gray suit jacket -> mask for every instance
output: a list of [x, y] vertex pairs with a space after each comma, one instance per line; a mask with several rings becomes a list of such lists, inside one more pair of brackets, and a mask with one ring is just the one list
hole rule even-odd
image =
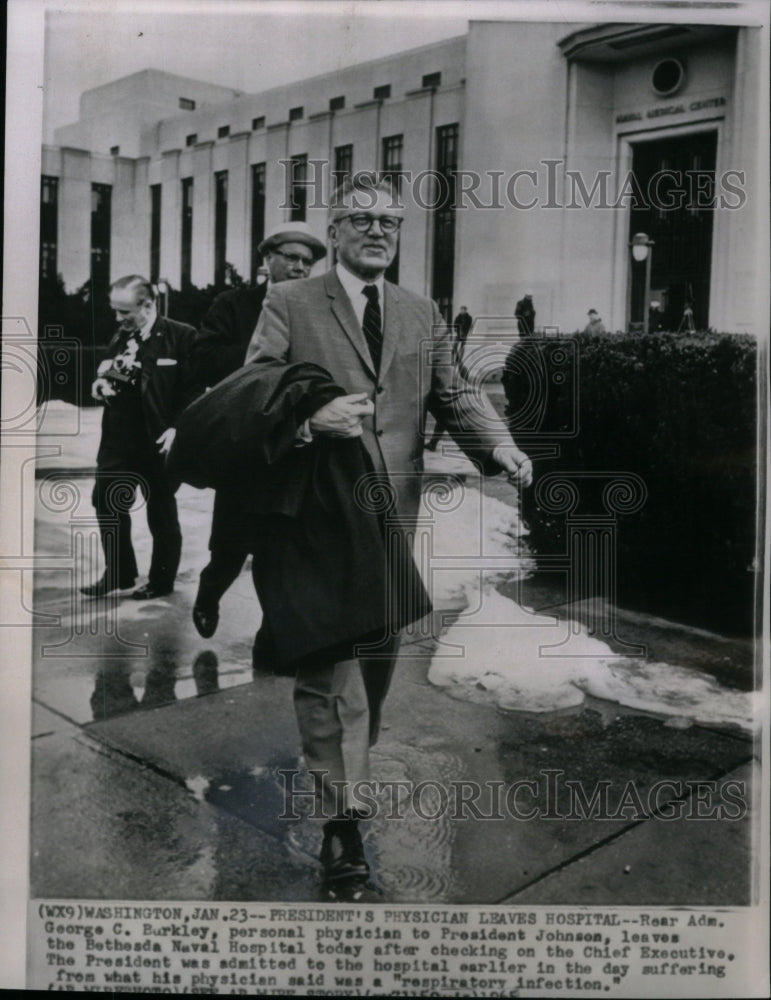
[[364, 419], [362, 441], [377, 472], [386, 472], [395, 493], [395, 514], [412, 522], [417, 512], [420, 495], [426, 410], [430, 410], [474, 461], [488, 474], [501, 470], [491, 459], [492, 449], [499, 443], [511, 443], [511, 436], [484, 393], [473, 389], [452, 360], [452, 336], [433, 301], [386, 282], [383, 306], [384, 325], [382, 355], [379, 375], [375, 372], [363, 332], [334, 269], [317, 278], [279, 283], [271, 288], [246, 355], [246, 363], [271, 358], [289, 363], [310, 362], [321, 366], [349, 393], [366, 392], [376, 408], [373, 416]]

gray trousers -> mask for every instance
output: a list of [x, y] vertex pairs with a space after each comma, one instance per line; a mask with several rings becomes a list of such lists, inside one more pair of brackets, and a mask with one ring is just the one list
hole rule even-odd
[[369, 748], [376, 742], [380, 727], [382, 705], [391, 682], [399, 644], [399, 635], [378, 649], [378, 655], [326, 662], [305, 662], [297, 671], [294, 690], [294, 703], [306, 764], [310, 772], [318, 772], [321, 782], [321, 803], [326, 818], [338, 816], [353, 805], [352, 788], [357, 782], [369, 780]]

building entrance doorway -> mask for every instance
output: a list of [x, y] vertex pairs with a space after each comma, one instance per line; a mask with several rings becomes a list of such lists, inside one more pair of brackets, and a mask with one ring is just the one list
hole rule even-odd
[[[709, 322], [709, 301], [717, 139], [716, 130], [634, 144], [632, 169], [636, 183], [636, 195], [630, 213], [629, 239], [636, 233], [646, 233], [655, 244], [652, 249], [650, 301], [660, 303], [660, 313], [651, 312], [652, 327], [668, 330], [707, 329]], [[631, 265], [630, 325], [633, 329], [643, 326], [645, 305], [645, 269]]]

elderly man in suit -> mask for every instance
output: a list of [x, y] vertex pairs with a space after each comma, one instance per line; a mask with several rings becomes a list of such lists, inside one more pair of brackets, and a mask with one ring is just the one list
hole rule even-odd
[[80, 591], [87, 596], [99, 598], [113, 591], [133, 587], [138, 570], [131, 538], [130, 508], [137, 485], [147, 500], [147, 520], [153, 541], [152, 556], [147, 583], [132, 592], [136, 600], [154, 599], [172, 592], [180, 558], [182, 541], [173, 486], [164, 468], [164, 460], [174, 438], [176, 418], [195, 395], [191, 355], [195, 328], [157, 315], [155, 288], [143, 277], [130, 274], [115, 281], [110, 290], [110, 304], [120, 325], [108, 346], [106, 358], [100, 363], [92, 389], [92, 397], [105, 405], [93, 496], [105, 558], [104, 575]]
[[[490, 475], [505, 470], [517, 486], [529, 486], [533, 475], [530, 460], [516, 445], [488, 402], [473, 393], [452, 358], [452, 338], [434, 302], [383, 280], [383, 275], [396, 253], [403, 215], [389, 186], [369, 183], [365, 180], [344, 182], [332, 201], [328, 237], [337, 254], [337, 266], [322, 276], [276, 286], [268, 296], [246, 360], [267, 365], [309, 363], [324, 370], [344, 392], [327, 402], [296, 426], [296, 447], [320, 448], [325, 440], [359, 438], [372, 469], [388, 483], [394, 499], [389, 517], [409, 535], [420, 505], [424, 417], [429, 408], [474, 460]], [[297, 663], [294, 702], [308, 770], [321, 776], [320, 797], [326, 817], [321, 859], [327, 881], [366, 879], [369, 872], [358, 827], [356, 784], [369, 779], [368, 749], [377, 737], [382, 704], [389, 686], [398, 648], [398, 634], [391, 634], [375, 647], [352, 643], [321, 649]], [[421, 375], [424, 343], [434, 343], [429, 368]], [[254, 560], [257, 574], [271, 571]], [[274, 635], [281, 624], [269, 619]]]
[[[218, 295], [201, 323], [201, 330], [193, 342], [198, 384], [202, 387], [213, 385], [243, 365], [245, 353], [258, 321], [267, 292], [274, 284], [306, 278], [316, 262], [326, 255], [326, 246], [312, 234], [305, 222], [285, 222], [274, 227], [258, 246], [268, 271], [268, 281], [262, 284], [231, 289]], [[216, 631], [219, 619], [219, 602], [240, 573], [248, 554], [248, 528], [239, 490], [222, 489], [215, 492], [210, 542], [210, 561], [202, 571], [192, 614], [194, 624], [201, 637], [208, 638]], [[262, 629], [257, 635], [253, 649], [253, 665], [257, 668], [272, 660], [270, 640]]]

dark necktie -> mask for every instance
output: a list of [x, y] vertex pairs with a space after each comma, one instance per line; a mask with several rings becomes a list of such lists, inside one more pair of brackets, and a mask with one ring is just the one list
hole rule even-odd
[[374, 283], [363, 286], [362, 292], [368, 300], [363, 315], [362, 327], [369, 349], [375, 371], [379, 371], [382, 348], [382, 321], [378, 288]]

